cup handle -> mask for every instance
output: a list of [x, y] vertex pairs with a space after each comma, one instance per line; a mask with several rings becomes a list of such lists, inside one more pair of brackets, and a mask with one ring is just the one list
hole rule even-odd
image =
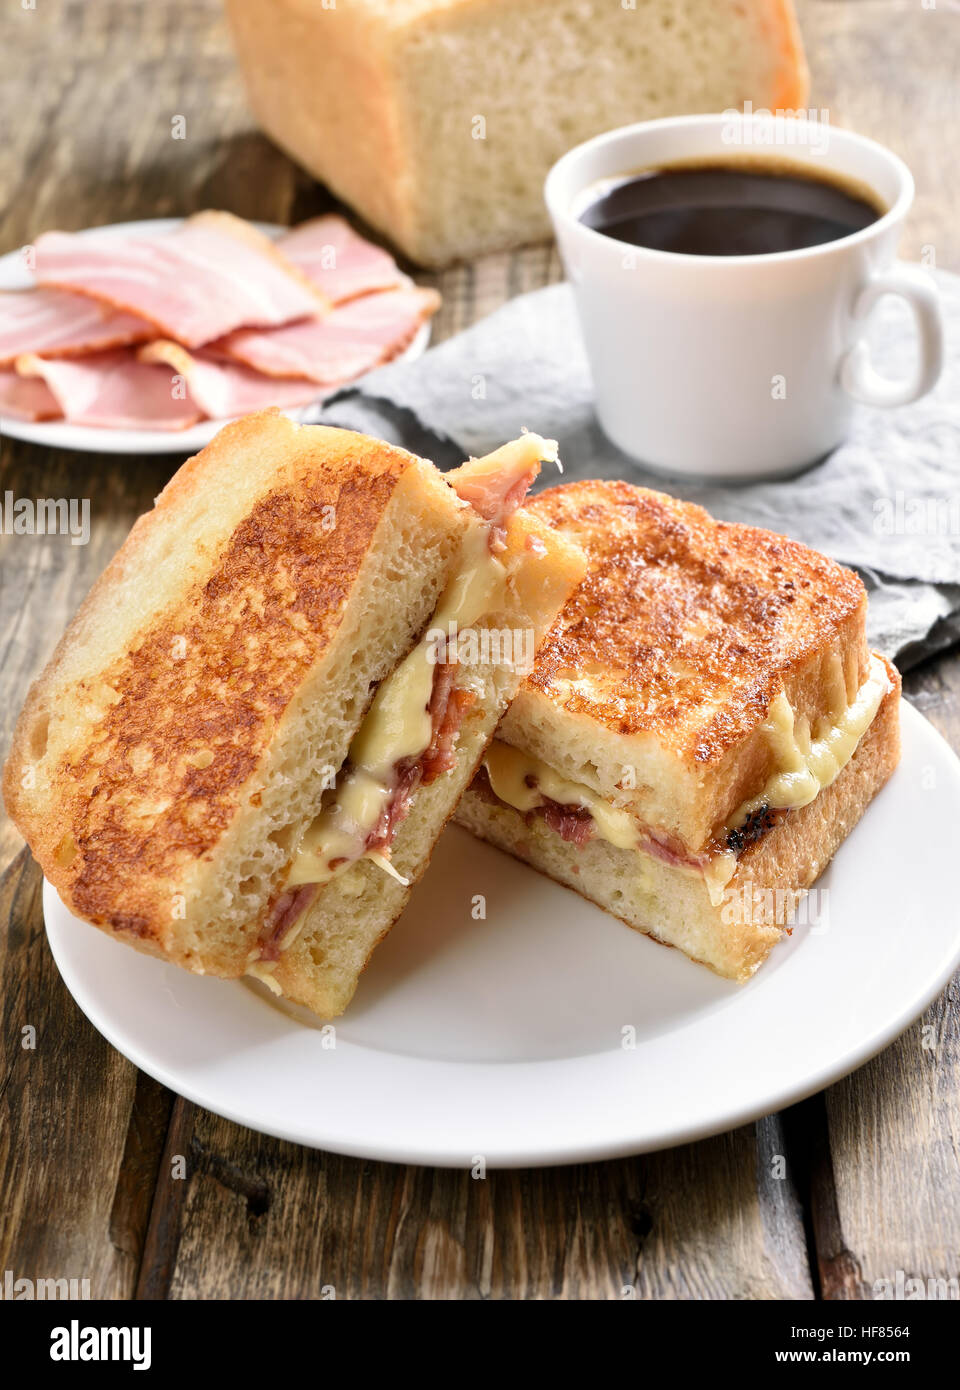
[[871, 362], [868, 345], [861, 337], [841, 359], [840, 378], [842, 386], [855, 400], [871, 406], [894, 407], [911, 403], [931, 390], [941, 373], [943, 362], [943, 325], [936, 289], [927, 275], [915, 268], [897, 267], [875, 275], [859, 292], [853, 311], [854, 320], [862, 323], [880, 297], [887, 294], [896, 294], [906, 302], [912, 312], [916, 326], [918, 354], [916, 367], [911, 377], [902, 381], [892, 381], [876, 371]]

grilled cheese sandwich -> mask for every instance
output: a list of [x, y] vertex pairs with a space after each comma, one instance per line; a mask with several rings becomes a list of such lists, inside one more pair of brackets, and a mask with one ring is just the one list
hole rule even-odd
[[477, 631], [499, 622], [541, 639], [585, 570], [579, 549], [522, 510], [523, 495], [556, 446], [531, 434], [444, 477], [427, 461], [365, 436], [319, 426], [296, 426], [274, 410], [230, 425], [176, 474], [97, 584], [26, 701], [4, 774], [5, 803], [57, 891], [73, 913], [139, 949], [199, 972], [232, 978], [247, 974], [327, 1017], [343, 1011], [370, 953], [399, 913], [524, 672], [503, 661], [467, 663], [448, 644], [451, 627]]
[[[787, 927], [790, 908], [821, 871], [897, 760], [899, 678], [889, 663], [867, 649], [864, 633], [865, 595], [858, 577], [827, 559], [774, 534], [712, 520], [701, 508], [622, 483], [572, 483], [548, 490], [531, 503], [532, 512], [585, 547], [590, 567], [540, 652], [457, 814], [461, 824], [571, 886], [628, 922], [736, 979], [748, 977]], [[777, 920], [750, 922], [752, 897], [765, 901], [771, 888], [782, 906]]]

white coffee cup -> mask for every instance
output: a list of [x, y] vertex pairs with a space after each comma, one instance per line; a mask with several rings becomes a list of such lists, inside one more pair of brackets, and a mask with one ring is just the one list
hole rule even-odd
[[[881, 408], [906, 404], [931, 390], [942, 368], [942, 328], [933, 279], [925, 271], [895, 264], [897, 242], [915, 191], [911, 174], [899, 157], [870, 139], [811, 119], [728, 113], [656, 120], [607, 132], [567, 152], [546, 179], [545, 196], [574, 295], [593, 377], [599, 422], [615, 445], [653, 469], [678, 474], [742, 479], [789, 474], [818, 461], [841, 441], [848, 430], [854, 401]], [[869, 187], [887, 210], [874, 223], [847, 236], [805, 249], [746, 256], [700, 256], [636, 247], [588, 227], [577, 218], [601, 181], [685, 161], [729, 159], [731, 154], [802, 163]], [[916, 326], [916, 365], [908, 380], [890, 381], [873, 369], [863, 323], [879, 297], [898, 294], [912, 311]]]

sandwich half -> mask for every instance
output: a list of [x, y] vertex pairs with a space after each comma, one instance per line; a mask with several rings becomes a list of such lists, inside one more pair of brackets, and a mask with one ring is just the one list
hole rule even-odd
[[549, 489], [530, 502], [530, 514], [585, 548], [589, 570], [541, 648], [533, 671], [524, 681], [456, 814], [459, 824], [579, 892], [620, 919], [734, 980], [748, 979], [788, 928], [805, 890], [814, 883], [899, 760], [899, 678], [895, 668], [866, 646], [866, 593], [856, 574], [801, 545], [764, 530], [717, 522], [697, 506], [621, 482], [575, 482]]
[[396, 918], [538, 646], [585, 569], [576, 545], [519, 506], [543, 459], [555, 458], [555, 445], [530, 434], [447, 475], [403, 450], [348, 431], [295, 424], [273, 410], [231, 424], [179, 470], [94, 587], [26, 701], [4, 773], [4, 802], [69, 910], [137, 948], [197, 972], [232, 978], [249, 974], [327, 1017], [345, 1008], [372, 949]]

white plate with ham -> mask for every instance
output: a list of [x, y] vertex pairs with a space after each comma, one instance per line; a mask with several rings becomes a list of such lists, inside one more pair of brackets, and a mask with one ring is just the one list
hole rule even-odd
[[161, 219], [112, 225], [75, 233], [47, 232], [28, 247], [0, 258], [0, 430], [9, 436], [60, 448], [117, 453], [191, 453], [207, 444], [227, 420], [274, 404], [294, 416], [388, 360], [420, 356], [430, 339], [430, 318], [441, 302], [434, 291], [414, 285], [386, 251], [361, 237], [337, 214], [315, 218], [292, 229], [244, 222], [225, 213], [200, 213], [188, 219]]
[[44, 885], [45, 928], [60, 972], [80, 1008], [107, 1039], [144, 1071], [194, 1102], [239, 1123], [294, 1142], [371, 1159], [454, 1166], [468, 1171], [605, 1158], [691, 1141], [775, 1111], [833, 1082], [869, 1058], [909, 1026], [946, 985], [960, 960], [954, 865], [960, 802], [960, 763], [929, 723], [903, 704], [903, 760], [817, 884], [819, 906], [811, 924], [798, 923], [749, 984], [738, 986], [624, 926], [564, 888], [453, 826], [444, 831], [427, 873], [389, 936], [375, 952], [346, 1013], [331, 1026], [277, 999], [258, 983], [202, 978], [138, 953], [71, 917], [49, 884]]

